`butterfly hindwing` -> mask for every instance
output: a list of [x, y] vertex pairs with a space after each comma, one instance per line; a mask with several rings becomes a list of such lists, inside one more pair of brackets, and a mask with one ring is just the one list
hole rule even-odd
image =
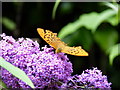
[[73, 55], [78, 56], [88, 56], [88, 53], [80, 47], [72, 47], [66, 46], [66, 48], [65, 46], [63, 50], [60, 51], [62, 52]]

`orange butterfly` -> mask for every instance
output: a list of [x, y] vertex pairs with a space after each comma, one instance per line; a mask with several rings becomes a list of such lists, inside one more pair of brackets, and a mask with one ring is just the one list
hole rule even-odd
[[50, 45], [56, 49], [56, 53], [62, 52], [73, 55], [78, 56], [88, 56], [88, 53], [84, 50], [80, 47], [82, 46], [74, 47], [70, 47], [66, 45], [68, 44], [66, 44], [60, 40], [61, 39], [57, 37], [57, 33], [53, 33], [53, 32], [49, 30], [45, 30], [40, 28], [37, 28], [37, 30], [40, 36]]

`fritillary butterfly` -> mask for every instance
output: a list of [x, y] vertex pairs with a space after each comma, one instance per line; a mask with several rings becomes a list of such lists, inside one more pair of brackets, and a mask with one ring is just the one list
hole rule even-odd
[[60, 40], [61, 39], [57, 37], [57, 33], [53, 33], [53, 32], [49, 30], [45, 30], [40, 28], [37, 28], [37, 30], [40, 36], [50, 45], [56, 49], [56, 53], [63, 52], [71, 55], [80, 56], [88, 56], [88, 53], [84, 50], [80, 47], [82, 46], [74, 47], [70, 47], [66, 45], [68, 44], [66, 44]]

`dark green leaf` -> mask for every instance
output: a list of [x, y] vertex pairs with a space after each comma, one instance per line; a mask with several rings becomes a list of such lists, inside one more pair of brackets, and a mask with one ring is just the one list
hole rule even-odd
[[90, 31], [85, 29], [86, 28], [80, 28], [82, 29], [78, 30], [75, 32], [67, 36], [62, 40], [70, 46], [82, 46], [82, 48], [86, 49], [84, 50], [89, 50], [93, 42], [92, 35]]
[[117, 42], [118, 38], [118, 32], [113, 28], [109, 26], [105, 25], [103, 26], [105, 27], [102, 26], [99, 28], [98, 29], [94, 34], [94, 38], [96, 42], [102, 50], [106, 52], [107, 53], [108, 48], [109, 48], [115, 44]]

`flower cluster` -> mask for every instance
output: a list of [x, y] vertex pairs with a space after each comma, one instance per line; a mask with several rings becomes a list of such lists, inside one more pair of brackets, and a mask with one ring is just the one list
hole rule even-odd
[[[111, 83], [108, 83], [107, 78], [105, 75], [102, 75], [102, 72], [96, 68], [91, 69], [83, 71], [84, 72], [80, 75], [76, 75], [72, 76], [71, 75], [73, 71], [72, 66], [72, 64], [64, 53], [61, 53], [55, 54], [52, 47], [48, 48], [47, 46], [40, 48], [40, 47], [36, 40], [35, 42], [28, 38], [24, 39], [25, 38], [18, 38], [18, 40], [16, 40], [12, 37], [11, 36], [7, 36], [4, 34], [0, 35], [2, 38], [2, 40], [0, 42], [0, 57], [2, 57], [7, 61], [13, 65], [19, 68], [24, 71], [31, 80], [36, 88], [50, 89], [69, 88], [77, 89], [88, 88], [102, 88], [102, 89], [106, 88], [110, 88]], [[31, 88], [28, 85], [19, 79], [13, 76], [10, 72], [3, 68], [2, 69], [2, 77], [1, 75], [3, 82], [8, 86], [6, 87], [17, 88]]]
[[[7, 35], [3, 34], [1, 35], [2, 39], [0, 42], [0, 56], [4, 58], [4, 59], [12, 64], [17, 67], [24, 71], [26, 73], [33, 83], [36, 89], [37, 88], [45, 88], [45, 87], [49, 88], [49, 86], [51, 87], [55, 87], [55, 85], [53, 84], [51, 84], [51, 82], [60, 81], [64, 82], [68, 79], [66, 78], [69, 77], [73, 71], [72, 69], [72, 65], [67, 56], [63, 54], [65, 53], [54, 54], [53, 48], [42, 47], [42, 50], [40, 50], [39, 45], [35, 40], [35, 42], [28, 38], [24, 39], [25, 38], [20, 38], [16, 41], [15, 39], [10, 36], [5, 36]], [[6, 70], [2, 68], [2, 79], [6, 84], [8, 87], [15, 88], [31, 88], [27, 85], [22, 81], [15, 77], [10, 73]]]
[[81, 75], [75, 75], [71, 77], [69, 77], [67, 82], [62, 85], [61, 88], [73, 88], [77, 89], [88, 88], [95, 88], [106, 89], [110, 89], [110, 87], [111, 83], [108, 83], [107, 78], [105, 75], [102, 75], [102, 72], [96, 68], [92, 68], [94, 69], [89, 69], [88, 71], [88, 69], [84, 71], [83, 72]]

